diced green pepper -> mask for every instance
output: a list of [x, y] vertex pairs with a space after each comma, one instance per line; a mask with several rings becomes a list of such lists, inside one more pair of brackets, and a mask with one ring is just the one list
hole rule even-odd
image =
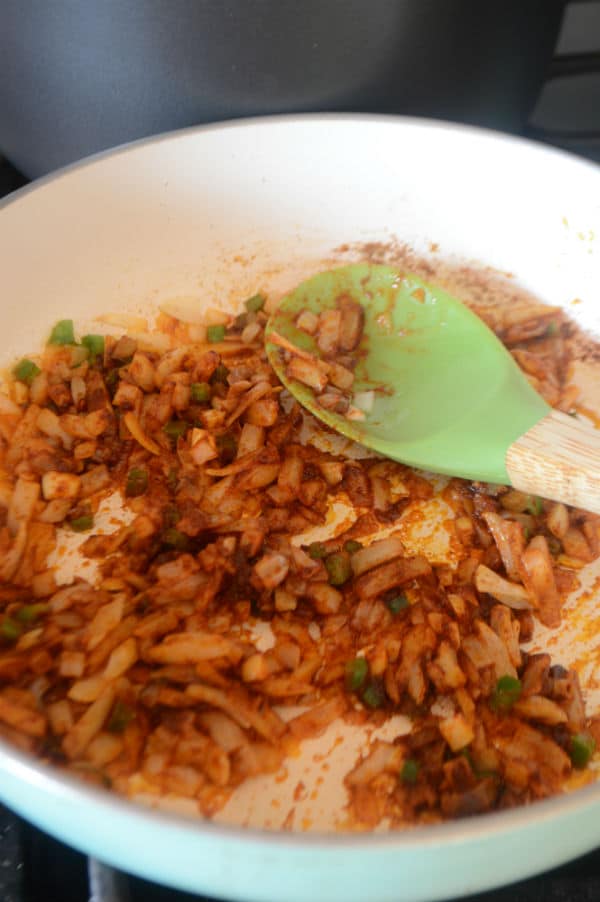
[[546, 337], [554, 337], [558, 335], [559, 329], [558, 323], [553, 321], [548, 324], [546, 331]]
[[361, 698], [362, 702], [368, 707], [372, 709], [380, 708], [385, 704], [386, 698], [385, 690], [382, 683], [380, 681], [372, 680], [367, 686], [362, 693]]
[[322, 559], [326, 557], [328, 553], [326, 546], [321, 542], [312, 542], [308, 547], [307, 550], [308, 555], [314, 560]]
[[226, 383], [229, 374], [229, 370], [225, 364], [221, 363], [216, 367], [211, 377], [211, 384], [222, 383]]
[[223, 341], [225, 337], [226, 333], [226, 329], [224, 325], [221, 324], [217, 325], [212, 325], [207, 327], [207, 338], [208, 342], [213, 343], [217, 343]]
[[536, 496], [530, 496], [530, 499], [527, 505], [526, 509], [531, 515], [536, 516], [540, 516], [543, 512], [543, 503], [542, 499]]
[[123, 733], [129, 724], [135, 717], [135, 711], [121, 700], [117, 698], [108, 721], [107, 728], [109, 732], [116, 733]]
[[356, 692], [363, 686], [368, 675], [369, 671], [369, 666], [365, 657], [357, 657], [351, 661], [347, 662], [345, 668], [345, 684], [348, 691]]
[[137, 497], [144, 494], [147, 490], [148, 486], [148, 473], [145, 469], [139, 468], [132, 468], [129, 472], [127, 478], [125, 490], [126, 497]]
[[401, 611], [409, 607], [410, 603], [407, 597], [404, 593], [402, 593], [389, 599], [385, 604], [393, 615], [397, 615]]
[[104, 336], [95, 334], [88, 334], [83, 336], [80, 343], [89, 350], [91, 356], [99, 356], [104, 354], [105, 341]]
[[16, 379], [28, 385], [30, 385], [35, 377], [41, 372], [41, 369], [31, 360], [24, 358], [14, 368], [13, 373]]
[[49, 604], [42, 602], [22, 606], [16, 613], [17, 620], [25, 624], [29, 624], [34, 622], [41, 616], [47, 612]]
[[570, 756], [574, 767], [579, 768], [584, 768], [588, 763], [596, 748], [596, 743], [592, 736], [586, 733], [580, 733], [571, 737], [570, 748]]
[[50, 335], [48, 342], [49, 344], [60, 345], [66, 345], [75, 344], [74, 327], [72, 319], [66, 319], [56, 323]]
[[72, 529], [77, 532], [83, 532], [92, 529], [94, 522], [93, 516], [89, 515], [85, 515], [69, 521], [69, 524]]
[[189, 537], [175, 528], [171, 527], [164, 531], [162, 537], [164, 544], [169, 546], [175, 550], [181, 551], [185, 551], [189, 549], [190, 545]]
[[349, 553], [341, 551], [329, 555], [323, 560], [329, 577], [330, 584], [334, 586], [340, 586], [347, 582], [352, 574], [352, 570]]
[[400, 775], [402, 781], [410, 785], [414, 785], [417, 781], [420, 768], [419, 762], [414, 759], [406, 759], [401, 770]]
[[205, 382], [196, 382], [191, 384], [190, 391], [191, 402], [198, 403], [209, 401], [211, 396], [211, 389], [209, 384]]
[[358, 541], [351, 539], [345, 542], [343, 548], [347, 553], [352, 554], [362, 549], [363, 545]]
[[172, 467], [168, 470], [167, 479], [167, 485], [170, 491], [175, 492], [177, 488], [178, 484], [178, 472], [176, 468]]
[[266, 299], [262, 294], [258, 293], [251, 297], [246, 300], [244, 305], [247, 311], [255, 313], [263, 309]]
[[0, 624], [0, 633], [4, 639], [10, 642], [16, 642], [20, 636], [22, 631], [21, 627], [19, 624], [9, 617], [5, 617]]
[[163, 428], [164, 433], [170, 438], [175, 441], [187, 433], [188, 425], [185, 421], [171, 420], [164, 425]]
[[493, 709], [497, 711], [507, 711], [519, 700], [522, 690], [522, 685], [520, 680], [509, 675], [504, 675], [498, 679], [496, 686], [490, 700], [490, 704]]

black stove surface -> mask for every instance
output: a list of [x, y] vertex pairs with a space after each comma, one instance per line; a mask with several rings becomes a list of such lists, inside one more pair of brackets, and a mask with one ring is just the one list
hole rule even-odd
[[[0, 804], [0, 902], [200, 902], [200, 897], [175, 891], [114, 870], [89, 859], [27, 823]], [[600, 849], [545, 874], [493, 891], [470, 896], [466, 902], [575, 902], [600, 902]], [[26, 184], [27, 180], [0, 157], [0, 197]], [[307, 896], [315, 893], [307, 881]], [[202, 902], [214, 902], [204, 896]]]
[[[201, 902], [199, 897], [175, 891], [113, 870], [97, 862], [93, 862], [20, 819], [7, 809], [0, 806], [0, 901], [5, 902], [109, 902]], [[589, 902], [600, 901], [600, 849], [550, 872], [504, 888], [469, 897], [466, 902]], [[202, 902], [214, 902], [204, 897]], [[307, 884], [307, 894], [312, 892]]]

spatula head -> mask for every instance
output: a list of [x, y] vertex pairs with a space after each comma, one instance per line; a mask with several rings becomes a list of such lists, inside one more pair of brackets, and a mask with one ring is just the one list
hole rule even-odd
[[[271, 317], [266, 330], [266, 349], [271, 363], [290, 392], [319, 419], [346, 436], [390, 458], [431, 471], [477, 480], [508, 483], [504, 459], [509, 445], [546, 415], [550, 408], [533, 389], [504, 346], [478, 316], [446, 292], [417, 278], [384, 266], [357, 264], [315, 275], [290, 293]], [[307, 309], [315, 313], [335, 306], [337, 298], [347, 294], [360, 303], [365, 311], [364, 334], [358, 349], [359, 361], [355, 371], [354, 392], [374, 390], [375, 402], [363, 421], [353, 421], [319, 406], [311, 389], [286, 376], [284, 359], [279, 348], [269, 340], [269, 333], [274, 330], [296, 345], [319, 355], [316, 339], [294, 326], [298, 312]]]

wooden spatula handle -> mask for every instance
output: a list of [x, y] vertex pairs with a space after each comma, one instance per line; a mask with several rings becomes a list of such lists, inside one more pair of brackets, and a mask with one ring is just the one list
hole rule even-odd
[[509, 447], [506, 457], [506, 467], [511, 484], [519, 490], [595, 512], [600, 514], [600, 431], [566, 414], [553, 410]]

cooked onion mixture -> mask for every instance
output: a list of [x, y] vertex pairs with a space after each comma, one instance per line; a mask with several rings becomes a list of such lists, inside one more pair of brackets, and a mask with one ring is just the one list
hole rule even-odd
[[340, 414], [351, 420], [362, 420], [374, 404], [374, 391], [352, 393], [354, 371], [357, 361], [356, 352], [363, 337], [364, 313], [360, 304], [346, 294], [337, 299], [335, 308], [323, 310], [318, 315], [304, 309], [295, 319], [295, 326], [302, 333], [315, 339], [318, 355], [295, 345], [273, 329], [268, 335], [268, 340], [277, 346], [285, 366], [286, 378], [299, 382], [311, 389], [318, 405], [325, 409]]
[[[440, 490], [424, 474], [376, 456], [359, 459], [323, 451], [305, 435], [325, 432], [282, 389], [264, 354], [264, 298], [256, 294], [237, 318], [216, 316], [206, 329], [160, 314], [156, 330], [76, 337], [70, 319], [56, 323], [43, 354], [17, 362], [0, 400], [0, 734], [22, 749], [127, 796], [173, 794], [197, 800], [200, 811], [209, 816], [249, 777], [277, 771], [303, 738], [317, 735], [338, 718], [379, 725], [396, 713], [411, 718], [413, 731], [392, 741], [375, 741], [346, 777], [349, 822], [361, 827], [423, 823], [510, 807], [560, 792], [573, 768], [585, 768], [594, 751], [595, 724], [587, 718], [577, 676], [544, 654], [528, 654], [521, 646], [531, 638], [536, 618], [550, 628], [560, 624], [562, 600], [577, 584], [577, 569], [599, 556], [599, 517], [502, 487], [451, 479], [440, 492], [452, 509], [458, 565], [433, 565], [425, 556], [410, 556], [393, 527], [407, 506]], [[575, 400], [566, 383], [570, 326], [559, 310], [536, 307], [490, 323], [548, 402], [569, 411]], [[58, 585], [47, 560], [61, 531], [83, 534], [82, 554], [98, 562], [99, 581]], [[349, 528], [327, 541], [304, 544], [293, 539], [326, 522], [334, 500], [350, 502], [358, 515]], [[97, 533], [98, 503], [117, 490], [134, 517], [108, 534]], [[269, 624], [273, 642], [266, 650], [251, 628], [260, 620]]]

